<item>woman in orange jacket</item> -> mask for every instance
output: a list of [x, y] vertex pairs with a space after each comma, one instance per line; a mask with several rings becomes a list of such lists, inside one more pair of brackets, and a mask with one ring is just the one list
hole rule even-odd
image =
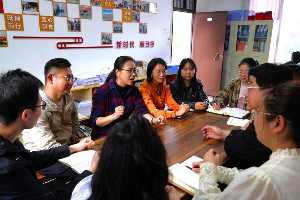
[[[149, 63], [147, 69], [147, 80], [140, 85], [139, 89], [143, 97], [144, 102], [147, 107], [149, 111], [154, 117], [162, 115], [168, 118], [174, 118], [183, 115], [188, 112], [190, 108], [189, 105], [183, 103], [180, 105], [177, 104], [173, 98], [169, 88], [165, 83], [165, 80], [167, 72], [167, 66], [164, 60], [160, 58], [153, 58]], [[170, 110], [164, 110], [166, 103]]]

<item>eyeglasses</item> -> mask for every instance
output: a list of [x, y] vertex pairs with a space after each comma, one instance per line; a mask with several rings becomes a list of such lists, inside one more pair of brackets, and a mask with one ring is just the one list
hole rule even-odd
[[132, 73], [130, 74], [137, 74], [138, 70], [136, 69], [131, 70], [129, 69], [119, 69], [122, 70]]
[[43, 110], [45, 109], [47, 104], [45, 103], [47, 102], [42, 101], [42, 104], [37, 106], [32, 107], [31, 110], [32, 108], [41, 107], [42, 111]]
[[66, 79], [69, 83], [72, 82], [74, 83], [77, 79], [76, 77], [67, 76], [59, 75], [54, 75], [57, 76], [62, 77], [66, 78]]
[[272, 116], [273, 114], [273, 116], [277, 114], [266, 113], [264, 112], [257, 112], [259, 111], [255, 109], [253, 113], [253, 117], [255, 118], [259, 115], [257, 114], [263, 114]]
[[248, 75], [249, 71], [240, 71], [240, 69], [237, 73], [239, 74], [237, 75], [244, 75], [242, 74], [247, 75]]
[[162, 70], [164, 71], [157, 71], [153, 72], [160, 75], [161, 74], [165, 75], [166, 73], [167, 75], [167, 70]]
[[252, 86], [248, 86], [247, 88], [247, 92], [251, 91], [251, 90], [256, 88], [261, 89], [266, 89], [263, 87], [257, 87], [253, 86], [252, 88]]

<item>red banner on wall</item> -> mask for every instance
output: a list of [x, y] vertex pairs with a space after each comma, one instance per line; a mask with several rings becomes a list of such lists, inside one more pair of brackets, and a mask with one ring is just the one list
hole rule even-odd
[[3, 2], [3, 0], [0, 0], [0, 13], [4, 13]]

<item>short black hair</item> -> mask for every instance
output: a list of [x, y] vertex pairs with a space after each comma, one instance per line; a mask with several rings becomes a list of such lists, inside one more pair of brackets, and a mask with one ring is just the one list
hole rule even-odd
[[254, 67], [259, 65], [258, 61], [252, 58], [248, 57], [243, 59], [242, 59], [239, 64], [238, 67], [240, 67], [242, 65], [247, 64], [249, 67], [250, 68]]
[[35, 107], [39, 99], [38, 92], [39, 94], [39, 89], [43, 86], [42, 82], [37, 78], [28, 72], [24, 71], [20, 69], [10, 70], [0, 75], [0, 122], [5, 126], [7, 126], [14, 122], [18, 117], [18, 114], [24, 110], [32, 107], [34, 111]]
[[291, 70], [293, 74], [293, 80], [298, 81], [300, 80], [300, 66], [296, 64], [290, 64], [292, 65], [288, 65], [289, 69], [291, 69]]
[[292, 71], [285, 65], [279, 65], [271, 63], [265, 63], [249, 69], [249, 73], [248, 76], [254, 76], [259, 87], [266, 88], [272, 88], [282, 83], [293, 79]]
[[161, 58], [154, 58], [148, 63], [147, 72], [147, 77], [146, 81], [149, 82], [153, 81], [152, 80], [151, 73], [152, 75], [153, 69], [157, 66], [155, 65], [162, 64], [165, 68], [165, 70], [167, 70], [167, 66], [165, 61]]
[[44, 69], [45, 83], [47, 82], [47, 77], [50, 71], [55, 68], [60, 70], [64, 68], [69, 68], [71, 67], [71, 63], [66, 59], [62, 58], [56, 58], [49, 60], [45, 65]]

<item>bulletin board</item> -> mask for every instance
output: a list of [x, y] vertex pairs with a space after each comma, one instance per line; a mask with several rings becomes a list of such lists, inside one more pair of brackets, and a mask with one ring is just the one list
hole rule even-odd
[[[129, 0], [60, 0], [54, 1], [50, 0], [0, 0], [0, 7], [3, 11], [0, 15], [0, 43], [1, 66], [0, 71], [6, 71], [12, 69], [21, 68], [35, 75], [44, 83], [44, 78], [43, 71], [45, 63], [50, 59], [60, 57], [68, 59], [73, 64], [71, 68], [75, 76], [86, 72], [105, 67], [112, 68], [115, 60], [118, 56], [125, 55], [131, 56], [137, 60], [144, 60], [149, 62], [153, 57], [161, 57], [169, 64], [171, 60], [171, 44], [172, 0], [153, 0], [149, 1]], [[82, 41], [75, 44], [66, 44], [70, 47], [101, 47], [105, 46], [105, 48], [69, 48], [71, 49], [58, 48], [57, 43], [62, 43], [75, 42], [74, 38], [82, 38]], [[25, 38], [30, 36], [40, 38]]]

